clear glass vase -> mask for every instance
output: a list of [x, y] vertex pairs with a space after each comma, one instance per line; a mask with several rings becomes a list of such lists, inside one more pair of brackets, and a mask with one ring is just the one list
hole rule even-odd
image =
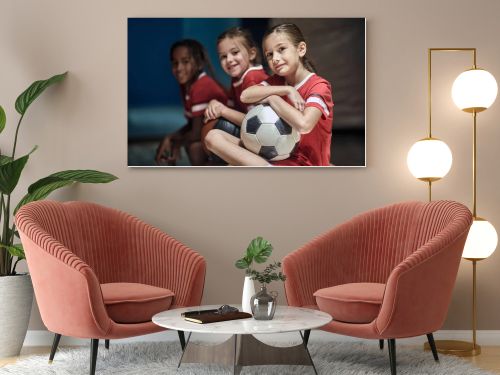
[[254, 319], [259, 320], [272, 320], [274, 316], [276, 308], [277, 301], [276, 300], [277, 296], [277, 292], [272, 291], [267, 293], [267, 288], [265, 284], [261, 286], [260, 291], [253, 296], [250, 301], [251, 309]]

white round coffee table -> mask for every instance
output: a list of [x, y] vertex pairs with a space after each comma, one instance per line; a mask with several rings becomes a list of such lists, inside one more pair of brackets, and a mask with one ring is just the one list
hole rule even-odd
[[[319, 328], [330, 322], [332, 318], [329, 314], [319, 311], [310, 309], [284, 306], [278, 306], [274, 318], [270, 320], [256, 320], [251, 318], [204, 324], [198, 324], [187, 321], [180, 315], [184, 312], [211, 309], [216, 309], [220, 306], [212, 305], [168, 310], [155, 315], [152, 319], [154, 323], [160, 326], [178, 331], [183, 351], [178, 367], [183, 363], [217, 363], [232, 366], [234, 374], [239, 374], [242, 366], [283, 364], [284, 365], [310, 365], [317, 375], [316, 369], [307, 348], [308, 337], [311, 329]], [[302, 344], [288, 347], [277, 347], [266, 344], [255, 338], [252, 334], [266, 334], [290, 332], [298, 331], [302, 338]], [[232, 336], [225, 342], [213, 345], [205, 344], [201, 345], [190, 342], [192, 332], [211, 334], [231, 334]], [[189, 332], [187, 343], [183, 342], [183, 332]]]

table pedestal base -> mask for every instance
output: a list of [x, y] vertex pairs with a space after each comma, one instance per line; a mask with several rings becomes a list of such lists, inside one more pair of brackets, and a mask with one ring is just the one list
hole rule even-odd
[[313, 371], [317, 375], [317, 372], [301, 333], [303, 343], [295, 346], [287, 347], [277, 347], [266, 344], [258, 340], [252, 334], [238, 335], [234, 335], [224, 342], [216, 345], [204, 344], [195, 344], [190, 341], [191, 333], [189, 336], [186, 345], [179, 362], [178, 367], [183, 363], [215, 363], [233, 367], [233, 374], [239, 374], [242, 366], [263, 365], [301, 365], [312, 366]]

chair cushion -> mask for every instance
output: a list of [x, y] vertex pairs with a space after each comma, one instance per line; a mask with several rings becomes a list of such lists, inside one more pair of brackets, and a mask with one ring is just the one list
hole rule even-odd
[[385, 284], [375, 283], [348, 283], [318, 290], [314, 294], [317, 304], [321, 310], [330, 314], [334, 320], [351, 323], [368, 323], [374, 320], [377, 316], [381, 306], [385, 288]]
[[168, 310], [172, 303], [174, 293], [168, 289], [137, 283], [108, 283], [101, 284], [101, 288], [105, 305], [109, 316], [113, 320], [118, 323], [141, 323], [151, 321], [153, 315], [162, 311]]

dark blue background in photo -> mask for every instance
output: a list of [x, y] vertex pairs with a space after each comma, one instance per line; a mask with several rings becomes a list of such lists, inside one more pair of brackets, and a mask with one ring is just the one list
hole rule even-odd
[[173, 43], [179, 40], [188, 38], [197, 40], [203, 44], [208, 52], [217, 80], [225, 86], [229, 86], [230, 79], [223, 71], [219, 63], [216, 48], [216, 39], [224, 31], [231, 27], [238, 26], [243, 26], [250, 29], [255, 39], [260, 41], [264, 32], [268, 26], [268, 19], [212, 18], [129, 18], [128, 23], [128, 107], [129, 113], [128, 136], [129, 140], [157, 138], [174, 131], [185, 123], [179, 87], [171, 72], [170, 55], [170, 48]]

